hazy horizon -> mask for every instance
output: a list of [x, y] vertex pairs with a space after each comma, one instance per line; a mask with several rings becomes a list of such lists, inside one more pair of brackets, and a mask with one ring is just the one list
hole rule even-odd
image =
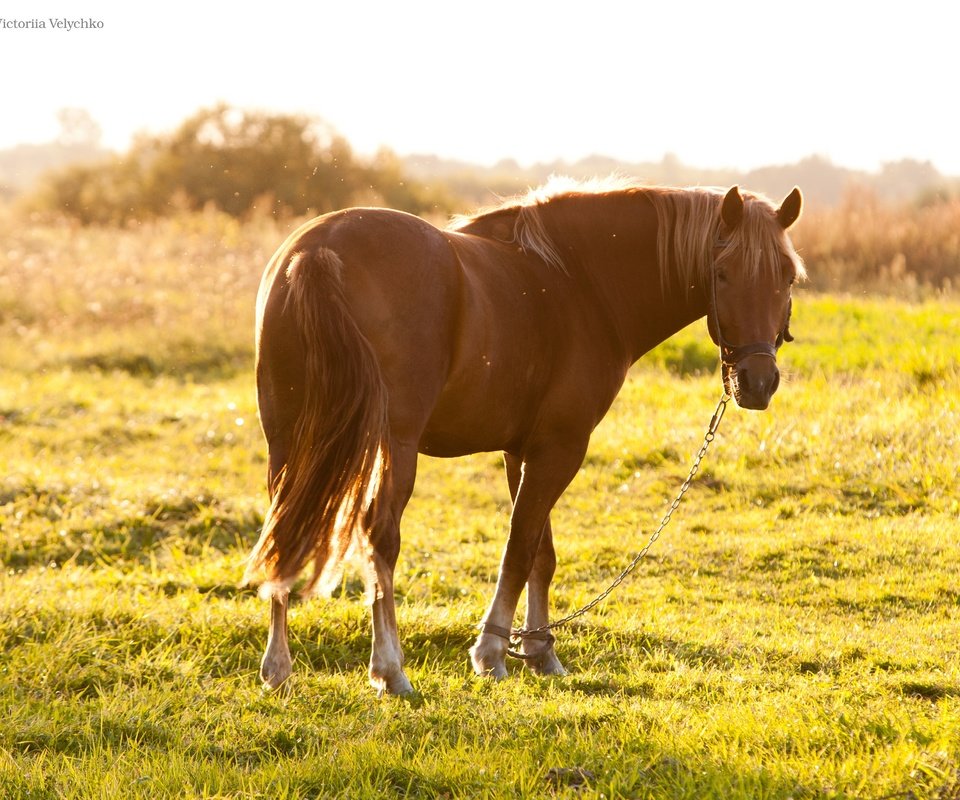
[[[820, 156], [847, 169], [877, 172], [882, 164], [908, 159], [930, 163], [945, 176], [960, 175], [960, 123], [949, 99], [955, 67], [952, 54], [960, 10], [921, 0], [907, 19], [899, 9], [871, 8], [868, 17], [855, 8], [818, 1], [786, 11], [752, 0], [731, 8], [698, 1], [651, 8], [600, 1], [584, 14], [582, 4], [533, 2], [515, 5], [493, 0], [480, 11], [440, 2], [302, 8], [280, 0], [267, 13], [231, 12], [176, 0], [151, 13], [113, 0], [90, 0], [81, 7], [14, 0], [6, 4], [0, 24], [0, 67], [15, 77], [6, 90], [9, 113], [0, 127], [0, 148], [51, 141], [57, 134], [56, 110], [66, 107], [86, 108], [102, 128], [104, 146], [125, 151], [134, 133], [170, 131], [197, 110], [222, 101], [239, 107], [322, 117], [362, 155], [386, 146], [402, 156], [433, 155], [488, 167], [509, 158], [524, 166], [599, 155], [630, 163], [658, 162], [669, 155], [696, 167], [745, 171]], [[56, 19], [90, 20], [95, 26], [70, 30], [53, 27]]]

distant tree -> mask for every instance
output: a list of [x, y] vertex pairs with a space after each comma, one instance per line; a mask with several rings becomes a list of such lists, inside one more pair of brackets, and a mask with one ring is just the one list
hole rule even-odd
[[74, 108], [60, 110], [57, 114], [61, 131], [55, 140], [41, 143], [20, 144], [0, 151], [0, 197], [12, 198], [35, 185], [41, 176], [53, 170], [61, 170], [79, 164], [105, 160], [109, 153], [100, 146], [101, 128], [87, 110]]
[[884, 163], [874, 183], [877, 193], [882, 197], [888, 199], [898, 199], [917, 196], [930, 187], [942, 184], [943, 177], [931, 162], [911, 159], [903, 159], [898, 161]]
[[143, 171], [134, 159], [114, 157], [110, 161], [93, 164], [78, 164], [49, 174], [26, 203], [29, 209], [62, 213], [74, 218], [84, 224], [118, 224], [144, 215], [145, 188]]
[[[359, 203], [378, 202], [415, 213], [449, 210], [451, 203], [442, 192], [432, 191], [405, 176], [401, 161], [387, 150], [368, 161], [355, 157], [347, 141], [317, 119], [301, 115], [264, 113], [221, 105], [195, 113], [170, 134], [138, 138], [125, 156], [95, 167], [75, 167], [50, 177], [34, 204], [59, 210], [86, 222], [118, 222], [132, 217], [164, 215], [176, 210], [199, 210], [210, 204], [236, 217], [263, 210], [291, 214], [320, 213]], [[84, 127], [82, 115], [64, 117], [63, 124], [76, 124], [77, 132]]]
[[367, 183], [373, 195], [373, 202], [391, 207], [404, 209], [419, 214], [439, 214], [449, 211], [455, 204], [444, 189], [424, 184], [413, 179], [407, 174], [403, 161], [389, 149], [381, 148], [367, 168]]
[[923, 189], [917, 196], [914, 204], [920, 209], [946, 204], [960, 204], [960, 179], [944, 180], [940, 183]]
[[62, 108], [56, 114], [60, 127], [60, 132], [57, 138], [57, 144], [68, 147], [80, 146], [95, 149], [99, 148], [102, 136], [102, 128], [85, 108]]
[[149, 207], [159, 214], [174, 195], [183, 198], [194, 209], [213, 204], [230, 214], [241, 215], [264, 206], [297, 214], [313, 211], [322, 212], [348, 204], [362, 182], [361, 170], [355, 162], [349, 144], [316, 120], [301, 115], [276, 115], [239, 110], [222, 105], [201, 111], [184, 122], [173, 134], [143, 143], [137, 148], [142, 159], [148, 150], [153, 151], [146, 158], [146, 191]]
[[781, 198], [795, 186], [799, 186], [803, 192], [805, 201], [812, 204], [835, 205], [839, 203], [852, 183], [859, 183], [867, 179], [866, 175], [858, 173], [836, 166], [825, 156], [813, 155], [793, 164], [764, 167], [750, 171], [742, 179], [745, 187], [761, 191], [774, 198]]

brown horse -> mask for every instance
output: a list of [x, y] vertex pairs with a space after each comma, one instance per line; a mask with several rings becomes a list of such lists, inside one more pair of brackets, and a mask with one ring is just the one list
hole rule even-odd
[[[484, 451], [503, 451], [513, 511], [496, 591], [471, 654], [476, 673], [503, 678], [510, 630], [522, 589], [527, 586], [526, 629], [536, 629], [548, 622], [548, 593], [556, 562], [549, 514], [580, 467], [593, 429], [607, 412], [633, 363], [654, 346], [704, 314], [721, 353], [723, 384], [744, 408], [765, 409], [779, 384], [776, 350], [788, 338], [791, 286], [804, 269], [784, 231], [799, 217], [802, 196], [795, 188], [778, 209], [760, 196], [711, 190], [575, 184], [561, 190], [554, 186], [455, 222], [444, 231], [403, 212], [370, 208], [344, 210], [315, 219], [292, 234], [271, 260], [262, 279], [257, 306], [257, 387], [262, 426], [269, 446], [269, 487], [272, 500], [260, 538], [249, 559], [246, 580], [260, 581], [271, 600], [270, 630], [260, 677], [274, 688], [292, 673], [286, 624], [289, 589], [310, 560], [315, 565], [308, 589], [335, 583], [348, 549], [359, 553], [366, 568], [374, 631], [369, 679], [381, 692], [410, 693], [395, 618], [393, 574], [400, 546], [399, 522], [414, 485], [418, 453], [447, 457]], [[528, 666], [540, 674], [565, 674], [549, 635], [523, 639]]]

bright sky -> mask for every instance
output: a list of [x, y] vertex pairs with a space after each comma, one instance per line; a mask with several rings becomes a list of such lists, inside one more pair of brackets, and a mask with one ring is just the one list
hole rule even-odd
[[[52, 139], [58, 131], [55, 112], [62, 107], [86, 107], [103, 127], [106, 145], [124, 149], [135, 130], [168, 131], [199, 108], [223, 101], [240, 106], [322, 116], [364, 154], [385, 145], [401, 154], [430, 153], [488, 164], [509, 156], [522, 163], [603, 154], [629, 161], [658, 160], [667, 152], [694, 166], [746, 168], [794, 161], [816, 153], [844, 166], [868, 169], [906, 157], [929, 161], [946, 174], [960, 175], [960, 5], [942, 0], [913, 0], [909, 3], [832, 0], [720, 2], [613, 0], [482, 0], [433, 2], [364, 0], [273, 0], [267, 3], [167, 0], [163, 4], [113, 0], [5, 0], [0, 4], [1, 146]], [[65, 31], [50, 27], [50, 18], [102, 20], [103, 29]], [[45, 20], [46, 29], [3, 28], [11, 20]]]

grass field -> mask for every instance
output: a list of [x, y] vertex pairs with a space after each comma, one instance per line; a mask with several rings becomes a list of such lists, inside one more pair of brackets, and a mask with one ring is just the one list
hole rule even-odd
[[[0, 225], [0, 686], [0, 797], [238, 797], [929, 798], [960, 797], [960, 303], [797, 294], [793, 328], [798, 340], [783, 351], [784, 385], [765, 414], [731, 409], [688, 499], [640, 569], [604, 605], [560, 635], [557, 649], [571, 676], [540, 680], [515, 665], [510, 679], [496, 684], [473, 677], [466, 653], [491, 592], [506, 531], [509, 501], [498, 453], [451, 461], [423, 459], [397, 572], [398, 614], [416, 700], [377, 699], [365, 680], [370, 630], [360, 582], [350, 575], [334, 599], [303, 602], [290, 611], [295, 674], [286, 692], [264, 693], [255, 675], [266, 635], [266, 604], [236, 584], [265, 509], [265, 452], [257, 423], [251, 375], [251, 305], [261, 266], [280, 238], [278, 230], [207, 215], [125, 232]], [[554, 608], [564, 612], [592, 598], [639, 550], [688, 468], [720, 391], [710, 342], [701, 323], [675, 337], [638, 365], [593, 442], [583, 469], [554, 513], [559, 555]]]

